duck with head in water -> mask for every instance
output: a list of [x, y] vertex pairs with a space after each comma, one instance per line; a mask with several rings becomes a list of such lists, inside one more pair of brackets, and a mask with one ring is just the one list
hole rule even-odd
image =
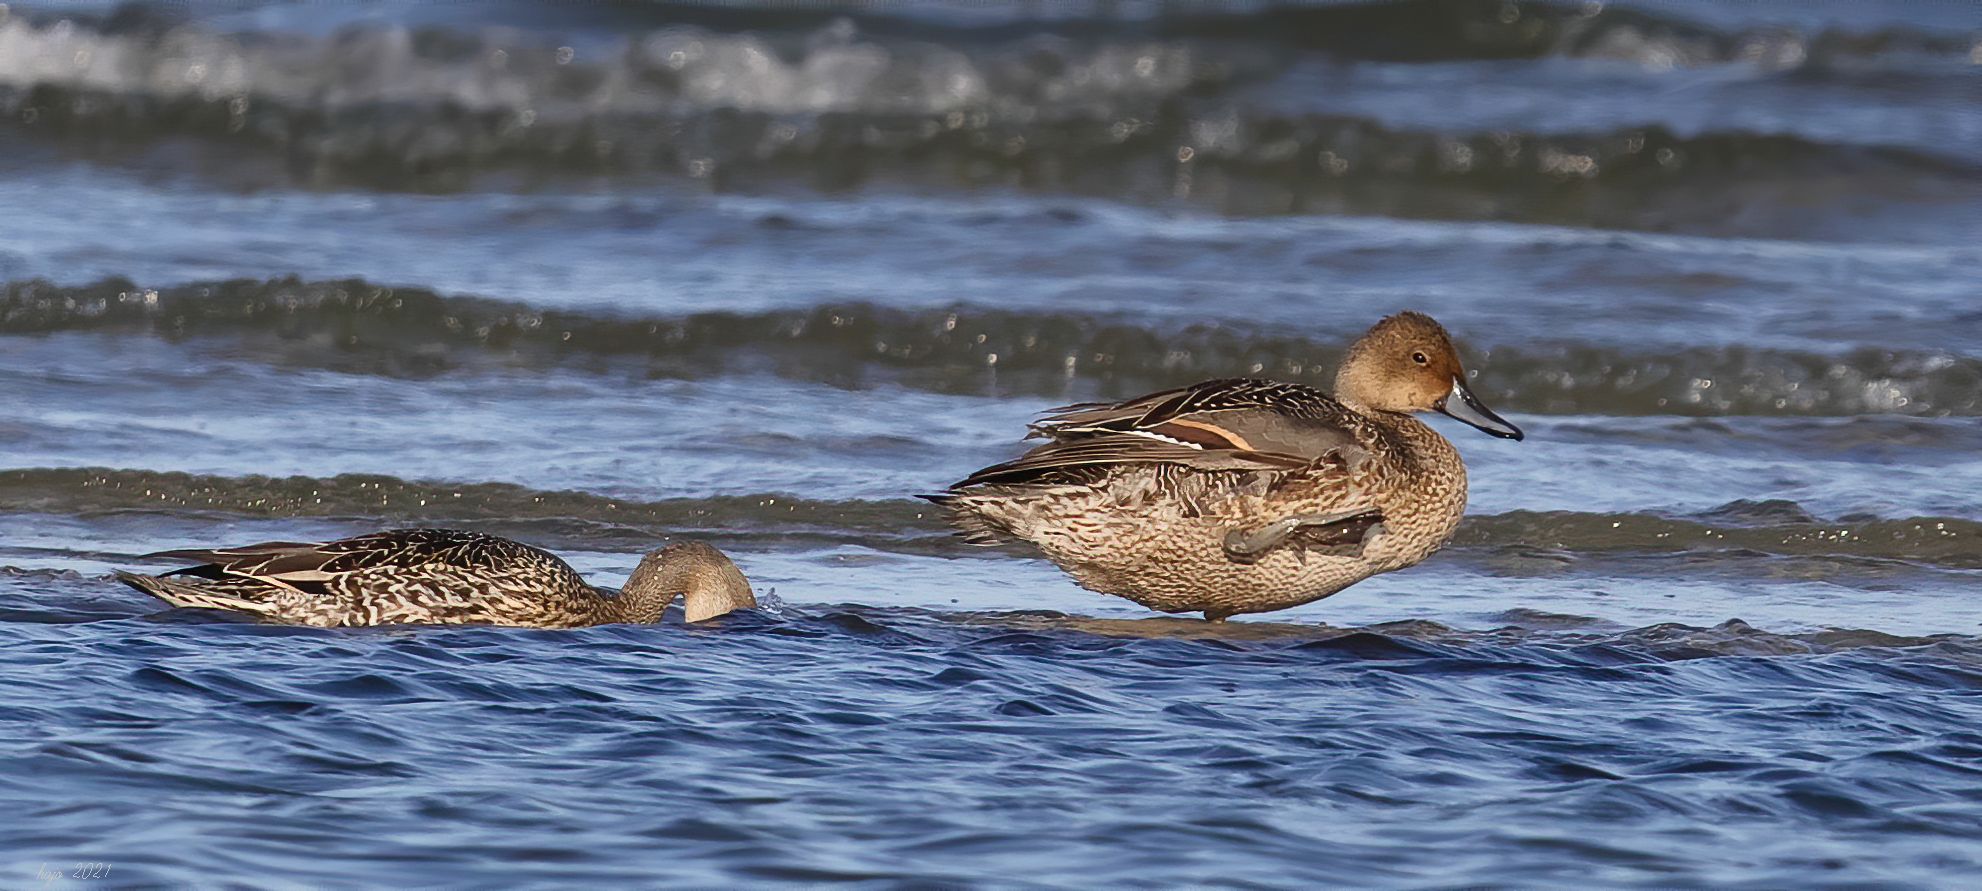
[[327, 627], [399, 624], [474, 624], [562, 628], [612, 623], [655, 623], [675, 597], [683, 597], [685, 621], [698, 622], [757, 605], [748, 582], [732, 561], [717, 548], [700, 542], [677, 542], [646, 554], [616, 597], [589, 586], [565, 561], [545, 551], [492, 535], [445, 529], [398, 529], [324, 543], [271, 542], [235, 548], [166, 551], [146, 557], [196, 561], [197, 565], [155, 576], [119, 571], [118, 579], [174, 606], [230, 610], [281, 623]]
[[945, 507], [965, 538], [980, 544], [1030, 542], [1083, 586], [1166, 612], [1200, 612], [1214, 622], [1235, 614], [1280, 610], [1326, 597], [1372, 575], [1414, 565], [1440, 548], [1456, 529], [1468, 495], [1465, 465], [1451, 443], [1412, 415], [1436, 410], [1497, 437], [1521, 440], [1521, 430], [1488, 410], [1473, 394], [1447, 331], [1426, 314], [1406, 312], [1384, 318], [1351, 346], [1336, 375], [1333, 395], [1305, 385], [1250, 379], [1217, 379], [1115, 403], [1080, 404], [1057, 410], [1032, 426], [1032, 436], [1050, 440], [1013, 460], [982, 469], [930, 499]]

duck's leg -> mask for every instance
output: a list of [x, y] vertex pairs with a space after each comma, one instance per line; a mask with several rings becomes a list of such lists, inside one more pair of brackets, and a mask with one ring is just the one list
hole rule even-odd
[[1343, 544], [1358, 540], [1373, 526], [1382, 520], [1382, 512], [1372, 509], [1288, 517], [1252, 531], [1233, 529], [1226, 534], [1223, 545], [1226, 555], [1236, 563], [1253, 564], [1272, 549], [1284, 543], [1297, 532], [1304, 532], [1306, 539], [1325, 542], [1338, 537]]

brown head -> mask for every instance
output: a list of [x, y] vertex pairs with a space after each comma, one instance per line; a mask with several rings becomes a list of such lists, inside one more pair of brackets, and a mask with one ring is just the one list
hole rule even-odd
[[678, 595], [683, 596], [685, 621], [699, 622], [740, 609], [756, 607], [756, 601], [746, 578], [731, 560], [717, 548], [702, 542], [675, 542], [645, 555], [622, 589], [621, 596], [628, 622], [656, 623], [667, 605]]
[[1402, 312], [1381, 320], [1351, 346], [1338, 371], [1334, 387], [1337, 398], [1354, 407], [1400, 413], [1439, 411], [1497, 437], [1522, 440], [1523, 432], [1482, 405], [1466, 384], [1466, 375], [1450, 336], [1435, 320], [1418, 312]]

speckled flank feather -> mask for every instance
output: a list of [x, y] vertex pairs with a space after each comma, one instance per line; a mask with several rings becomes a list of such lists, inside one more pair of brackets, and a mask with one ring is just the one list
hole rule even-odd
[[404, 529], [323, 543], [273, 542], [237, 548], [169, 551], [149, 556], [202, 562], [157, 577], [119, 571], [119, 580], [176, 606], [234, 610], [285, 623], [329, 627], [416, 623], [572, 627], [622, 621], [656, 621], [668, 601], [685, 593], [692, 603], [709, 599], [729, 605], [715, 611], [704, 605], [704, 616], [754, 604], [746, 581], [722, 553], [709, 546], [680, 543], [648, 555], [620, 596], [610, 596], [590, 586], [566, 563], [552, 554], [496, 536], [444, 529]]
[[[1442, 546], [1456, 528], [1467, 499], [1466, 471], [1458, 453], [1443, 437], [1405, 412], [1444, 407], [1446, 393], [1462, 393], [1473, 404], [1444, 331], [1422, 315], [1406, 314], [1381, 322], [1350, 354], [1370, 356], [1342, 378], [1412, 385], [1392, 409], [1347, 402], [1308, 386], [1251, 379], [1214, 380], [1113, 404], [1084, 404], [1057, 410], [1032, 427], [1032, 435], [1049, 441], [1014, 460], [982, 469], [930, 499], [946, 507], [963, 537], [975, 543], [1018, 541], [1032, 543], [1083, 586], [1168, 612], [1202, 611], [1210, 618], [1287, 608], [1328, 596], [1366, 577], [1418, 563]], [[1514, 439], [1520, 432], [1488, 412], [1482, 415], [1506, 429], [1481, 428]], [[1272, 544], [1236, 554], [1230, 542], [1247, 538]], [[1277, 537], [1260, 531], [1300, 522]]]

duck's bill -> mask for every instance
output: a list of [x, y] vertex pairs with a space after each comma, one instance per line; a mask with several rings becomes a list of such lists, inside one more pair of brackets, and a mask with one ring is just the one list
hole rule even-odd
[[1525, 437], [1519, 428], [1487, 409], [1461, 380], [1455, 378], [1451, 392], [1437, 404], [1437, 410], [1453, 418], [1494, 436], [1519, 441]]

